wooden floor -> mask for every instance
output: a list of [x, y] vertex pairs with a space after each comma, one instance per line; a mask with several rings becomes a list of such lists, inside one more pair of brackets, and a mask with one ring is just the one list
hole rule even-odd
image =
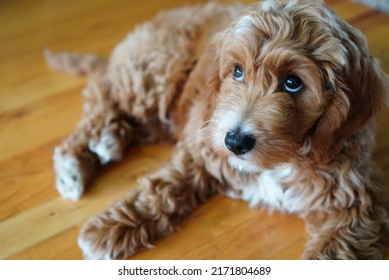
[[[114, 45], [124, 37], [127, 32], [138, 23], [151, 18], [157, 11], [189, 3], [206, 2], [199, 0], [153, 0], [143, 1], [109, 0], [68, 1], [56, 0], [2, 0], [0, 4], [0, 259], [82, 259], [76, 241], [80, 226], [90, 216], [105, 208], [111, 201], [124, 195], [128, 189], [136, 186], [136, 179], [157, 167], [170, 156], [171, 146], [159, 145], [132, 150], [123, 162], [109, 166], [98, 179], [84, 198], [75, 203], [62, 200], [53, 187], [54, 177], [51, 158], [53, 149], [75, 127], [81, 111], [82, 101], [80, 93], [85, 84], [85, 80], [48, 71], [43, 58], [43, 48], [48, 47], [56, 51], [69, 50], [80, 52], [93, 52], [107, 56]], [[242, 202], [221, 197], [215, 197], [199, 209], [187, 220], [181, 224], [181, 230], [158, 243], [156, 248], [136, 255], [134, 259], [297, 259], [301, 256], [306, 238], [303, 222], [296, 217], [250, 209]], [[366, 34], [373, 53], [381, 59], [385, 69], [389, 73], [389, 17], [348, 1], [326, 1], [336, 12]], [[376, 150], [374, 156], [376, 162], [384, 171], [389, 182], [389, 112], [386, 110], [380, 114]]]

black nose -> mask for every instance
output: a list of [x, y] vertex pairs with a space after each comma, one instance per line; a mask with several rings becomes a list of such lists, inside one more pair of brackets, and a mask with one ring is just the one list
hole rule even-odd
[[245, 134], [238, 132], [227, 132], [225, 139], [225, 144], [227, 148], [235, 154], [238, 155], [242, 155], [248, 152], [254, 147], [255, 143], [256, 142], [254, 137], [250, 135]]

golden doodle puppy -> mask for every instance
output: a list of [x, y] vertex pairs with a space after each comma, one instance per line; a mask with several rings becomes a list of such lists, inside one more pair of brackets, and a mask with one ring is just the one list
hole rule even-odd
[[174, 231], [179, 221], [190, 214], [202, 203], [217, 193], [244, 200], [252, 207], [266, 207], [295, 214], [305, 219], [310, 238], [302, 258], [313, 259], [383, 259], [386, 235], [389, 230], [389, 219], [381, 199], [385, 188], [374, 181], [371, 154], [374, 137], [372, 120], [384, 103], [389, 83], [377, 60], [371, 57], [363, 34], [335, 15], [322, 1], [307, 0], [283, 1], [270, 0], [246, 6], [213, 3], [163, 12], [153, 20], [137, 27], [127, 38], [116, 47], [108, 61], [96, 56], [46, 52], [46, 58], [52, 68], [90, 77], [85, 92], [84, 114], [75, 132], [55, 149], [54, 158], [57, 190], [65, 199], [78, 200], [101, 166], [121, 159], [129, 145], [154, 142], [170, 136], [176, 143], [171, 160], [154, 173], [141, 180], [142, 186], [111, 205], [103, 212], [89, 219], [82, 228], [78, 242], [86, 258], [97, 259], [120, 259], [128, 257]]

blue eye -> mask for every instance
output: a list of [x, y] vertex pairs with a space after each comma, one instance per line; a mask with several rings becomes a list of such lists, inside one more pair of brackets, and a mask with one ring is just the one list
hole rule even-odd
[[286, 77], [282, 84], [282, 90], [286, 92], [291, 94], [295, 94], [297, 93], [303, 88], [303, 84], [300, 78], [296, 76], [292, 75], [290, 75]]
[[244, 73], [242, 69], [239, 65], [236, 65], [234, 68], [233, 76], [234, 80], [235, 80], [240, 82], [244, 80]]

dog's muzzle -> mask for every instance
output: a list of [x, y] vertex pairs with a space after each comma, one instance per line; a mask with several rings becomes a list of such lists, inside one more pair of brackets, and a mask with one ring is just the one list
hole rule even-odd
[[248, 134], [245, 134], [238, 131], [230, 131], [229, 133], [228, 131], [224, 140], [226, 147], [232, 152], [237, 155], [242, 155], [247, 153], [251, 150], [252, 150], [254, 146], [256, 141], [254, 137]]

